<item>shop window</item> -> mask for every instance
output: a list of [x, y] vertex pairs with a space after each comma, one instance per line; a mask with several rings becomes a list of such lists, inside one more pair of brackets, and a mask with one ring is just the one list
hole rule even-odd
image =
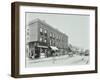
[[26, 50], [26, 53], [28, 53], [28, 47]]

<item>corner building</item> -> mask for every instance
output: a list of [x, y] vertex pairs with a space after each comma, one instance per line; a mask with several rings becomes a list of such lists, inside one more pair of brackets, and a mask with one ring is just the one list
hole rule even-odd
[[66, 51], [68, 46], [68, 36], [65, 34], [52, 27], [52, 26], [46, 23], [46, 22], [39, 19], [35, 19], [35, 20], [29, 23], [28, 26], [28, 30], [26, 30], [26, 42], [28, 45], [29, 49], [28, 53], [28, 57], [32, 57], [33, 56], [35, 58], [40, 58], [42, 53], [44, 53], [45, 57], [47, 57], [52, 56], [52, 52], [50, 51], [57, 51], [57, 55], [61, 55], [65, 54]]

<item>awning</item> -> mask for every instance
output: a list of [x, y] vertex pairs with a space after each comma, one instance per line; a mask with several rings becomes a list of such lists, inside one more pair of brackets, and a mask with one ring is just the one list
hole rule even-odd
[[37, 46], [38, 47], [45, 48], [49, 48], [46, 46], [39, 46], [41, 45]]
[[60, 50], [58, 48], [54, 46], [50, 46], [51, 49], [54, 50]]

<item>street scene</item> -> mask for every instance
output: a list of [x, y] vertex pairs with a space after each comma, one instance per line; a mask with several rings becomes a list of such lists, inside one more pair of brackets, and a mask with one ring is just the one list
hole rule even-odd
[[44, 67], [48, 66], [46, 67], [51, 66], [56, 66], [71, 65], [85, 65], [89, 64], [89, 50], [82, 51], [81, 49], [81, 51], [77, 48], [76, 47], [72, 47], [72, 45], [69, 45], [67, 51], [68, 52], [60, 53], [58, 52], [60, 51], [54, 50], [52, 51], [54, 52], [52, 56], [50, 56], [46, 57], [48, 56], [44, 53], [39, 53], [41, 54], [40, 57], [41, 58], [35, 58], [35, 56], [34, 56], [30, 58], [25, 58], [27, 59], [26, 62], [27, 63], [28, 63], [27, 67], [34, 67], [32, 66], [37, 67]]
[[71, 56], [65, 55], [64, 56], [56, 57], [46, 58], [35, 60], [28, 60], [29, 65], [27, 66], [30, 67], [34, 67], [32, 66], [37, 67], [41, 67], [46, 66], [44, 67], [48, 66], [46, 67], [51, 66], [57, 66], [70, 65], [84, 65], [89, 64], [89, 56], [82, 56], [76, 55], [69, 57]]
[[[88, 30], [87, 28], [89, 24], [87, 22], [89, 17], [87, 16], [68, 15], [61, 15], [41, 13], [42, 14], [36, 13], [26, 13], [26, 24], [25, 41], [25, 61], [26, 67], [40, 67], [57, 66], [74, 65], [88, 65], [90, 60], [89, 47], [89, 39]], [[56, 15], [56, 17], [53, 21], [53, 16], [54, 18]], [[79, 24], [79, 22], [80, 22], [82, 25]], [[86, 24], [83, 24], [81, 23], [85, 23]], [[56, 26], [57, 28], [54, 27]], [[83, 35], [86, 34], [88, 35]], [[73, 25], [72, 23], [73, 21]], [[69, 26], [70, 24], [70, 28]]]

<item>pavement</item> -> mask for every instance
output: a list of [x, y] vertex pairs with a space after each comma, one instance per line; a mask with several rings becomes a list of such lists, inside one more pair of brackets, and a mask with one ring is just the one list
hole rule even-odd
[[67, 55], [62, 55], [64, 56], [60, 56], [45, 58], [37, 59], [31, 60], [27, 59], [26, 62], [27, 60], [26, 65], [26, 67], [37, 67], [50, 66], [56, 66], [69, 65], [84, 65], [89, 64], [89, 56], [85, 56], [75, 55], [71, 57]]

